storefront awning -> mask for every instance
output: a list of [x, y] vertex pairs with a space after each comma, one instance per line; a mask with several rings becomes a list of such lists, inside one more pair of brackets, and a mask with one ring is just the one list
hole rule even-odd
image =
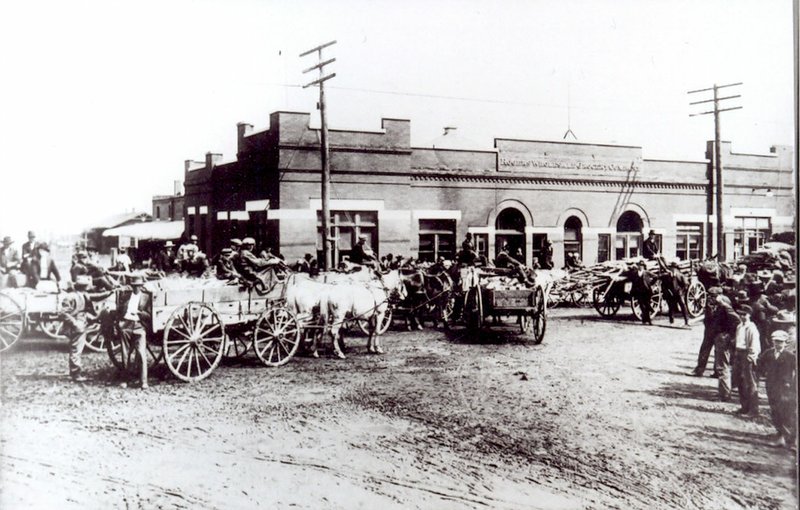
[[174, 240], [180, 238], [184, 230], [184, 221], [155, 221], [132, 224], [105, 230], [102, 235], [104, 237], [128, 237], [140, 240]]

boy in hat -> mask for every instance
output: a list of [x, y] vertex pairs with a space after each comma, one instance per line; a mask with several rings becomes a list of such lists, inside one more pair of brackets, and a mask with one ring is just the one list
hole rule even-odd
[[758, 399], [757, 380], [755, 372], [757, 359], [761, 352], [758, 328], [750, 319], [753, 309], [747, 305], [741, 305], [736, 309], [741, 321], [737, 327], [735, 335], [734, 380], [738, 391], [741, 407], [736, 413], [752, 416], [758, 416]]
[[69, 350], [68, 365], [71, 378], [76, 382], [86, 381], [86, 377], [82, 373], [82, 364], [81, 357], [85, 342], [84, 333], [86, 329], [89, 316], [93, 316], [95, 312], [92, 302], [100, 301], [110, 296], [112, 291], [93, 293], [87, 292], [92, 279], [87, 275], [79, 275], [73, 285], [74, 290], [65, 294], [60, 303], [60, 318], [64, 324], [64, 334], [69, 338]]
[[795, 446], [797, 430], [796, 414], [797, 404], [797, 360], [795, 354], [786, 350], [788, 336], [786, 332], [778, 330], [772, 333], [771, 338], [772, 348], [762, 353], [758, 360], [759, 371], [766, 376], [766, 388], [770, 409], [771, 419], [777, 431], [777, 446]]

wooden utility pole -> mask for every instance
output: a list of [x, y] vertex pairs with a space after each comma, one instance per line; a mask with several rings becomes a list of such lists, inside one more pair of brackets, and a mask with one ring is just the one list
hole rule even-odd
[[317, 51], [319, 62], [315, 65], [303, 70], [303, 74], [314, 70], [320, 71], [318, 79], [303, 86], [305, 88], [315, 85], [319, 85], [319, 102], [318, 107], [320, 111], [321, 125], [321, 163], [322, 169], [321, 190], [322, 212], [322, 230], [323, 258], [321, 262], [323, 271], [329, 270], [332, 265], [331, 253], [330, 216], [330, 176], [329, 151], [324, 92], [324, 82], [336, 76], [335, 72], [324, 77], [323, 72], [323, 67], [334, 62], [335, 58], [323, 61], [322, 50], [336, 43], [335, 40], [316, 47], [300, 54], [300, 58]]
[[[715, 134], [713, 170], [709, 177], [709, 201], [714, 196], [716, 223], [716, 236], [717, 260], [722, 261], [726, 260], [725, 249], [723, 213], [723, 199], [724, 189], [721, 154], [721, 145], [720, 112], [741, 109], [741, 106], [726, 108], [720, 108], [720, 101], [742, 97], [738, 95], [719, 97], [718, 89], [742, 85], [741, 82], [723, 85], [715, 85], [710, 88], [689, 91], [690, 94], [713, 91], [713, 99], [691, 102], [691, 105], [713, 102], [715, 109], [705, 112], [690, 114], [690, 117], [694, 116], [714, 114]], [[713, 244], [711, 240], [711, 230], [709, 223], [707, 247], [709, 256], [713, 250]]]

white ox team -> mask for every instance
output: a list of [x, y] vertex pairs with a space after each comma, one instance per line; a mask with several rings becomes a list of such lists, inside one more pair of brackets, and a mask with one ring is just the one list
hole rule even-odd
[[[348, 274], [340, 274], [330, 273], [315, 279], [303, 273], [292, 274], [287, 282], [285, 295], [287, 306], [303, 321], [313, 317], [318, 317], [331, 337], [335, 355], [340, 358], [346, 358], [341, 348], [343, 327], [348, 320], [365, 320], [368, 324], [368, 333], [367, 352], [377, 354], [383, 353], [377, 332], [378, 326], [383, 320], [391, 303], [403, 300], [406, 296], [406, 289], [398, 270], [392, 270], [387, 273], [374, 272], [365, 267], [360, 271]], [[314, 335], [312, 355], [317, 357], [318, 342], [320, 335]]]

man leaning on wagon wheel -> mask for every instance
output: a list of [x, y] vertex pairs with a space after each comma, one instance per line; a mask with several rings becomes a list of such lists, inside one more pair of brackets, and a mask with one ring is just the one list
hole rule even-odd
[[134, 344], [140, 364], [140, 381], [142, 389], [148, 389], [147, 337], [146, 326], [151, 320], [150, 312], [151, 294], [142, 291], [143, 279], [140, 275], [132, 275], [129, 281], [131, 292], [121, 300], [118, 311], [121, 315], [119, 322], [121, 334], [130, 339], [134, 339], [128, 345]]

